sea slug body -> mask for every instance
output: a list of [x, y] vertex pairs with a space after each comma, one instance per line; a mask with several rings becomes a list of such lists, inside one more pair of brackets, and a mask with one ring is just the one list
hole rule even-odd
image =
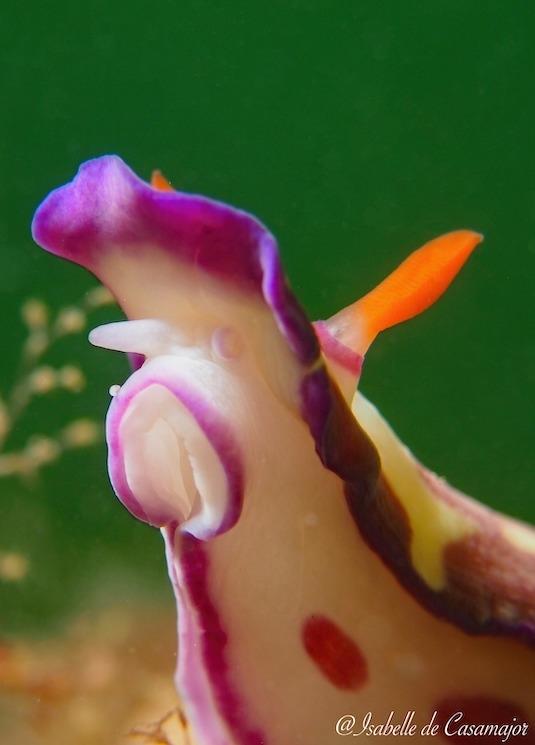
[[535, 535], [532, 529], [474, 502], [425, 469], [407, 450], [375, 408], [355, 390], [368, 347], [378, 333], [423, 311], [442, 294], [480, 241], [480, 235], [464, 229], [430, 241], [362, 299], [325, 321], [310, 324], [284, 278], [274, 237], [251, 215], [209, 199], [173, 191], [159, 173], [151, 185], [138, 178], [118, 157], [108, 156], [84, 163], [74, 181], [52, 192], [38, 208], [33, 225], [34, 239], [48, 251], [87, 267], [111, 290], [129, 320], [94, 329], [92, 343], [134, 356], [134, 372], [120, 387], [114, 385], [107, 425], [110, 478], [119, 499], [135, 517], [161, 529], [178, 611], [179, 650], [176, 683], [197, 745], [328, 745], [340, 742], [334, 726], [345, 711], [370, 711], [382, 722], [393, 709], [421, 714], [466, 712], [481, 703], [476, 723], [493, 722], [496, 711], [530, 724], [522, 743], [532, 742], [535, 713]]

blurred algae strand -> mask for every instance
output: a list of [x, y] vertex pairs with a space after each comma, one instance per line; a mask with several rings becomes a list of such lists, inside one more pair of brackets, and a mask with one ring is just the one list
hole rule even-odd
[[[21, 449], [6, 451], [6, 445], [21, 418], [34, 398], [45, 396], [53, 391], [62, 390], [78, 395], [85, 387], [85, 375], [77, 364], [67, 364], [57, 367], [42, 363], [42, 358], [60, 338], [82, 332], [86, 327], [88, 315], [94, 310], [113, 303], [113, 298], [106, 288], [98, 286], [91, 289], [77, 305], [60, 308], [55, 315], [42, 300], [32, 298], [23, 303], [21, 310], [22, 319], [27, 330], [13, 384], [5, 396], [0, 393], [0, 477], [18, 477], [29, 482], [41, 468], [59, 460], [67, 450], [89, 447], [102, 438], [101, 425], [90, 418], [79, 418], [69, 422], [53, 435], [35, 433], [31, 435]], [[19, 582], [25, 578], [29, 570], [29, 558], [15, 550], [0, 551], [0, 582]]]
[[27, 330], [27, 337], [23, 344], [18, 373], [10, 391], [0, 398], [0, 477], [11, 476], [30, 478], [42, 467], [58, 460], [66, 450], [90, 446], [101, 438], [100, 425], [88, 418], [80, 418], [69, 423], [53, 436], [33, 434], [20, 450], [5, 452], [5, 445], [17, 422], [35, 397], [43, 396], [60, 389], [73, 393], [80, 393], [85, 386], [85, 377], [81, 368], [73, 363], [56, 368], [40, 361], [58, 339], [81, 332], [86, 328], [87, 318], [91, 311], [113, 303], [113, 298], [106, 288], [98, 286], [91, 289], [78, 304], [60, 308], [54, 317], [49, 308], [42, 300], [31, 298], [22, 305], [21, 314]]

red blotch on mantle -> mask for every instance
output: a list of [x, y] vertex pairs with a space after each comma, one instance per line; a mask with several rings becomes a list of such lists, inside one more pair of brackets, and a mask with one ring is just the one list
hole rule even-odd
[[356, 643], [348, 636], [332, 621], [325, 616], [317, 615], [311, 615], [305, 622], [302, 629], [302, 638], [305, 650], [323, 674], [332, 684], [341, 689], [356, 690], [362, 687], [368, 679], [368, 668], [366, 660]]

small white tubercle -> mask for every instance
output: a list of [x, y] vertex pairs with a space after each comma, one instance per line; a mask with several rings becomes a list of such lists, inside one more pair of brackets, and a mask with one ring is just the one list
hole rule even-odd
[[108, 349], [122, 352], [142, 354], [146, 357], [154, 357], [162, 354], [171, 353], [176, 349], [184, 348], [185, 338], [170, 324], [158, 319], [141, 319], [111, 323], [97, 327], [89, 333], [89, 340], [91, 344]]

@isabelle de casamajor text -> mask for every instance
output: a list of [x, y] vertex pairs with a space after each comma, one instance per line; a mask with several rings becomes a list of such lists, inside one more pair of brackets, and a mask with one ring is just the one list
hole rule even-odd
[[381, 722], [375, 721], [372, 712], [368, 712], [360, 718], [352, 714], [346, 714], [340, 717], [335, 726], [336, 733], [342, 736], [387, 736], [412, 737], [417, 736], [432, 737], [440, 735], [448, 737], [471, 736], [475, 738], [492, 736], [499, 737], [502, 743], [506, 743], [512, 738], [525, 737], [529, 730], [529, 724], [520, 720], [513, 715], [510, 722], [503, 722], [496, 723], [467, 721], [462, 711], [455, 712], [444, 721], [438, 721], [438, 711], [434, 712], [431, 718], [423, 723], [418, 723], [415, 711], [409, 711], [402, 717], [396, 716], [396, 712], [391, 711], [387, 719]]

